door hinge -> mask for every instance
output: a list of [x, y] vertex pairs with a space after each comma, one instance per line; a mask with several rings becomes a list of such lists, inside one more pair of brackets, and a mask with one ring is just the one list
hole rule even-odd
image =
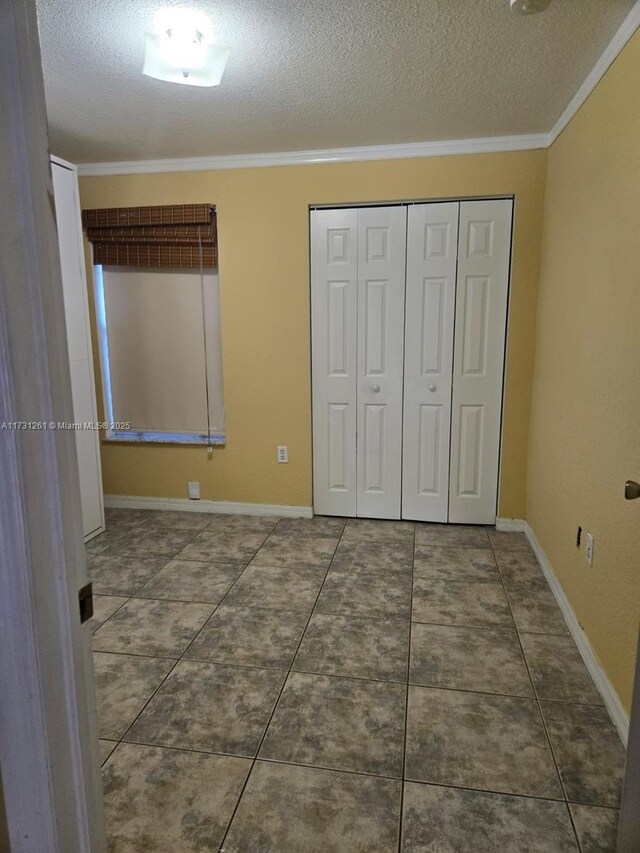
[[79, 600], [80, 618], [81, 624], [83, 624], [91, 618], [94, 612], [93, 605], [92, 584], [88, 583], [79, 590], [78, 596]]

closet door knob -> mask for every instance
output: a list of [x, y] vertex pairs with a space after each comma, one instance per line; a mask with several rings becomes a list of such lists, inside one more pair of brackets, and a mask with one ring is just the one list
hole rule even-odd
[[380, 391], [380, 385], [375, 383], [371, 385], [371, 391], [374, 393], [379, 393]]
[[433, 392], [436, 391], [436, 385], [434, 384], [429, 384], [428, 387], [429, 391]]

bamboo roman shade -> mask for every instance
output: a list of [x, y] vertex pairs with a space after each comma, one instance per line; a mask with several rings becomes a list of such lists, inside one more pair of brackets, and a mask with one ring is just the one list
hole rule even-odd
[[83, 210], [83, 223], [93, 247], [94, 264], [98, 265], [156, 268], [217, 268], [217, 235], [215, 207], [209, 204], [193, 204]]

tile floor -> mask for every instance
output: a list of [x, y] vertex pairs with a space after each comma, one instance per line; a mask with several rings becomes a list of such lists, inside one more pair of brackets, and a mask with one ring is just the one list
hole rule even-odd
[[593, 853], [613, 850], [624, 758], [623, 749], [524, 536], [483, 528], [324, 518], [301, 520], [109, 509], [107, 531], [87, 546], [95, 595], [94, 643], [108, 828], [111, 853], [268, 853], [419, 853], [494, 853]]

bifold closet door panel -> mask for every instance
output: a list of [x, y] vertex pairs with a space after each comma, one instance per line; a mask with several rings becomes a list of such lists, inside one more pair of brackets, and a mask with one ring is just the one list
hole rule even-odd
[[446, 523], [448, 516], [449, 468], [452, 370], [459, 202], [413, 205], [408, 210], [404, 385], [402, 517], [408, 519]]
[[449, 522], [494, 524], [496, 517], [506, 325], [511, 241], [512, 201], [507, 200], [461, 202], [460, 209], [458, 263], [454, 343], [453, 394], [451, 443]]
[[403, 367], [406, 236], [406, 206], [358, 209], [358, 309], [357, 460], [357, 516], [364, 517], [398, 519], [401, 513]]
[[356, 467], [357, 299], [357, 210], [353, 209], [311, 211], [311, 258], [313, 433], [314, 508], [317, 514], [355, 516], [357, 490]]

